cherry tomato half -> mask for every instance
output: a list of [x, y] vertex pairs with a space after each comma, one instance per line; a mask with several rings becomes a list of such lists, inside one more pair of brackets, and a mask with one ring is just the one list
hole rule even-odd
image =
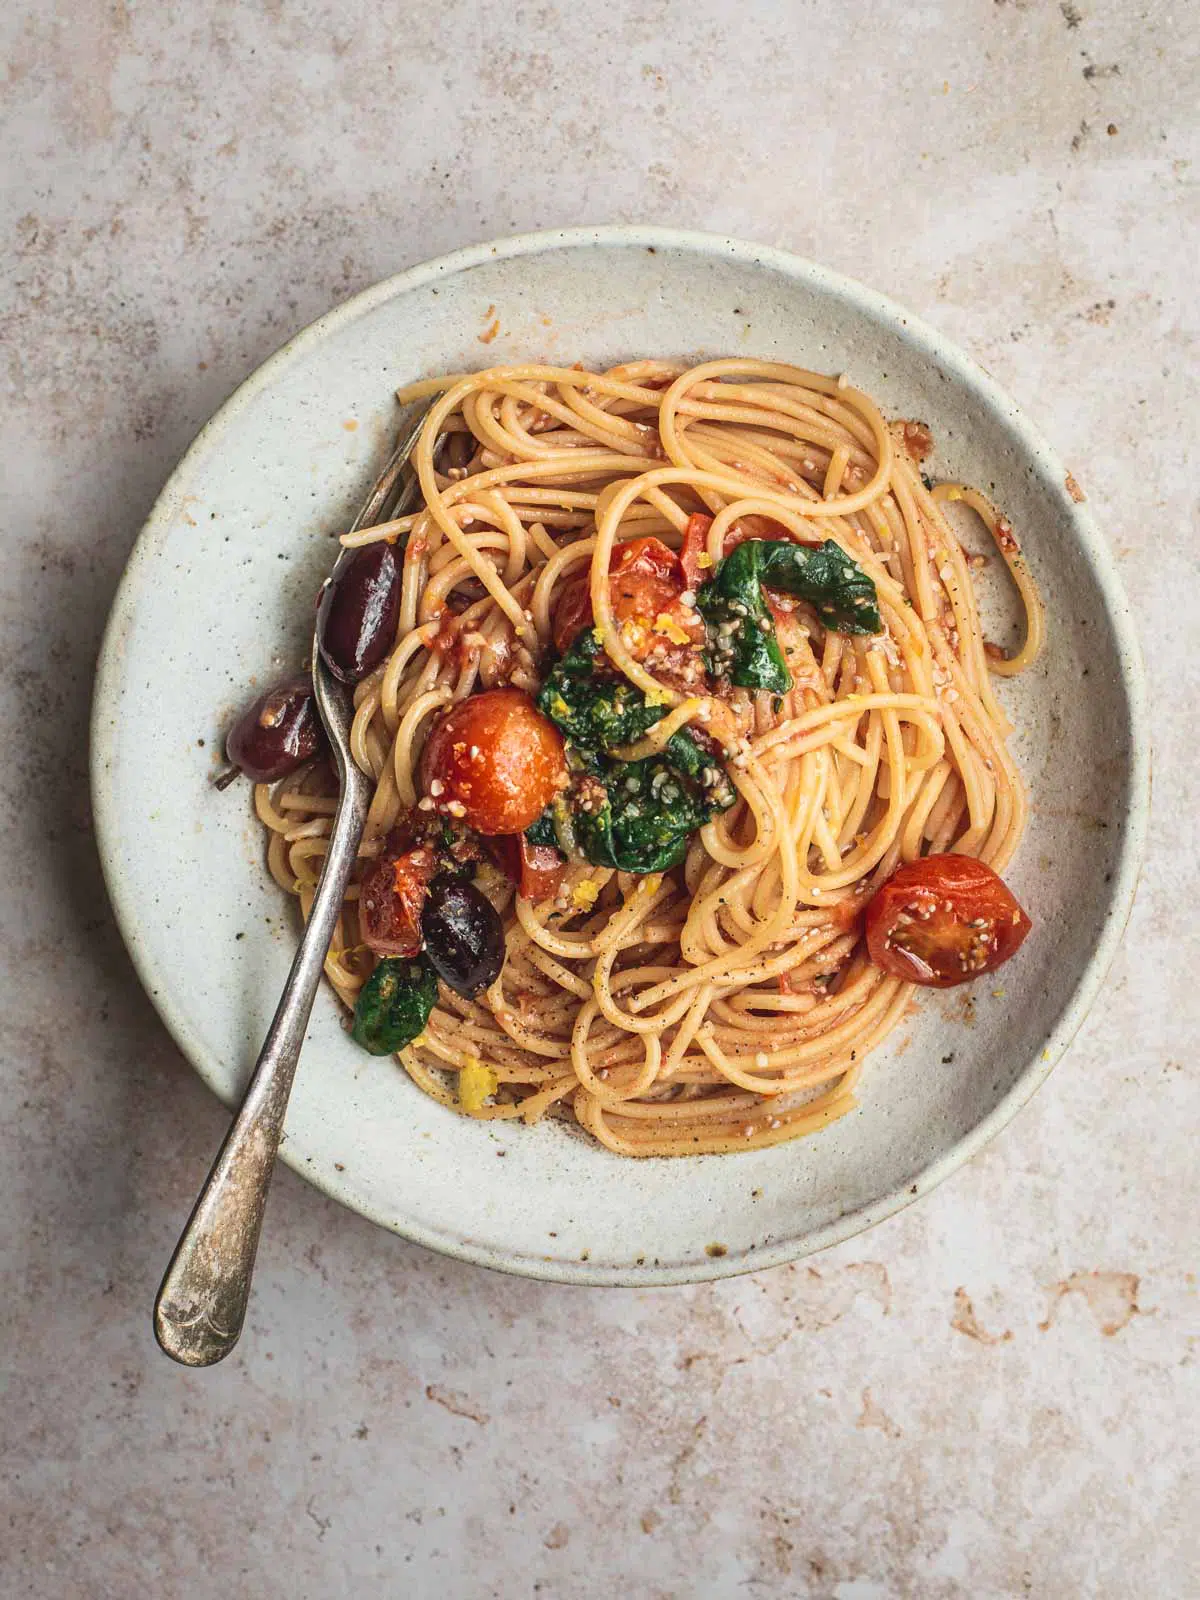
[[422, 944], [421, 915], [430, 884], [437, 870], [435, 851], [428, 846], [419, 846], [399, 854], [389, 847], [368, 869], [360, 886], [359, 917], [363, 940], [376, 955], [411, 957], [418, 953]]
[[933, 987], [952, 987], [993, 971], [1015, 953], [1032, 927], [1030, 918], [998, 875], [982, 862], [956, 853], [926, 857], [900, 867], [874, 896], [866, 908], [866, 935], [869, 957], [881, 970], [906, 981]]
[[[676, 644], [704, 642], [704, 627], [699, 615], [678, 601], [687, 584], [680, 558], [658, 538], [642, 537], [615, 546], [610, 562], [610, 601], [616, 622], [641, 621], [648, 631], [647, 644], [656, 638], [660, 645], [665, 638]], [[553, 638], [558, 652], [564, 653], [581, 628], [593, 624], [589, 576], [585, 574], [565, 584], [556, 606]], [[670, 619], [665, 633], [657, 636], [652, 631], [658, 618]], [[639, 657], [646, 652], [635, 648], [633, 653]]]
[[521, 833], [541, 815], [556, 793], [566, 785], [568, 777], [562, 736], [525, 692], [511, 687], [482, 692], [458, 703], [434, 725], [422, 755], [420, 773], [423, 790], [438, 806], [484, 835]]
[[711, 562], [707, 562], [702, 566], [699, 558], [704, 552], [708, 533], [713, 519], [705, 514], [694, 513], [688, 519], [680, 552], [680, 562], [685, 582], [688, 588], [695, 591], [707, 576], [711, 576]]
[[565, 654], [576, 637], [584, 628], [593, 626], [594, 618], [590, 595], [590, 580], [586, 575], [568, 580], [563, 586], [556, 602], [553, 623], [553, 637], [555, 648], [559, 655]]
[[488, 841], [488, 848], [500, 869], [516, 885], [520, 896], [531, 901], [540, 901], [556, 895], [566, 871], [567, 861], [559, 850], [553, 846], [531, 844], [524, 834], [496, 836]]

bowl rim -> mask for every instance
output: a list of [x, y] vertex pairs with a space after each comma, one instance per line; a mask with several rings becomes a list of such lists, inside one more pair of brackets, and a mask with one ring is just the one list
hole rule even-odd
[[174, 1003], [170, 985], [139, 931], [138, 905], [122, 870], [109, 722], [120, 702], [124, 639], [135, 622], [135, 593], [143, 568], [152, 563], [174, 514], [184, 482], [276, 375], [335, 331], [401, 294], [492, 261], [568, 249], [634, 247], [746, 262], [803, 283], [892, 328], [895, 333], [976, 393], [989, 410], [1000, 411], [1049, 492], [1057, 497], [1095, 582], [1114, 638], [1128, 717], [1128, 807], [1104, 923], [1090, 958], [1038, 1055], [1024, 1067], [1009, 1090], [975, 1126], [904, 1185], [815, 1229], [781, 1237], [734, 1256], [635, 1268], [516, 1255], [453, 1233], [393, 1218], [362, 1202], [331, 1175], [308, 1168], [302, 1151], [285, 1137], [279, 1155], [291, 1168], [329, 1196], [392, 1232], [444, 1255], [520, 1276], [577, 1285], [654, 1287], [716, 1280], [791, 1262], [862, 1233], [923, 1197], [972, 1158], [1011, 1121], [1048, 1077], [1082, 1024], [1111, 966], [1131, 912], [1146, 842], [1152, 773], [1145, 674], [1130, 607], [1112, 555], [1087, 505], [1069, 495], [1064, 462], [987, 370], [942, 334], [883, 294], [794, 253], [718, 234], [652, 225], [612, 224], [533, 231], [471, 245], [420, 263], [379, 281], [323, 314], [285, 342], [238, 385], [196, 436], [166, 481], [130, 552], [116, 590], [97, 661], [90, 725], [90, 784], [98, 855], [115, 917], [139, 980], [175, 1043], [209, 1088], [226, 1104], [215, 1057]]

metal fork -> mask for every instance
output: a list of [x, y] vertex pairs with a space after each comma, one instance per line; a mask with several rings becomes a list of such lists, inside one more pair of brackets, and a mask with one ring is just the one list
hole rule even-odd
[[[243, 1325], [268, 1188], [271, 1181], [291, 1088], [319, 980], [367, 817], [373, 784], [350, 757], [349, 738], [353, 715], [352, 691], [334, 678], [322, 659], [314, 630], [312, 668], [315, 697], [335, 759], [341, 793], [325, 860], [306, 926], [240, 1110], [220, 1150], [167, 1268], [154, 1307], [154, 1333], [164, 1353], [188, 1366], [206, 1366], [223, 1359], [236, 1344]], [[405, 476], [405, 467], [425, 420], [425, 410], [394, 450], [353, 524], [353, 532], [406, 513], [417, 499], [415, 475]], [[333, 583], [350, 552], [343, 550], [325, 585]]]

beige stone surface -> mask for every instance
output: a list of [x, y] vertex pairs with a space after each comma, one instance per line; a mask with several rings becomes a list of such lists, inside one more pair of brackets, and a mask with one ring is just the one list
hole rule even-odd
[[[383, 4], [12, 0], [2, 9], [4, 317], [2, 650], [4, 1003], [0, 1006], [0, 1593], [6, 1597], [675, 1596], [1191, 1596], [1197, 1594], [1197, 1147], [1195, 338], [1197, 26], [1195, 8], [1162, 0], [661, 3]], [[1107, 528], [1140, 620], [1157, 715], [1154, 841], [1126, 943], [1103, 1000], [1048, 1086], [996, 1144], [916, 1209], [810, 1263], [716, 1286], [657, 1292], [563, 1290], [461, 1268], [373, 1229], [282, 1171], [271, 1202], [247, 1336], [224, 1369], [188, 1374], [156, 1354], [148, 1311], [160, 1271], [225, 1122], [140, 993], [109, 914], [89, 832], [85, 726], [99, 634], [123, 561], [165, 475], [205, 418], [266, 354], [331, 303], [402, 266], [480, 237], [601, 219], [671, 222], [780, 243], [867, 281], [921, 312], [984, 361], [1060, 447]]]

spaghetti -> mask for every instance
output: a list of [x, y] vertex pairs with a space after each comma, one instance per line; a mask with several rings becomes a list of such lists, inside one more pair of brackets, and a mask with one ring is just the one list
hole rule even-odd
[[[920, 424], [887, 422], [870, 398], [847, 382], [786, 365], [730, 358], [691, 367], [644, 359], [600, 373], [530, 364], [430, 380], [400, 391], [403, 404], [436, 395], [413, 457], [423, 502], [413, 514], [342, 538], [352, 548], [388, 541], [404, 552], [397, 629], [391, 653], [356, 688], [352, 754], [376, 785], [361, 851], [365, 871], [403, 815], [437, 806], [422, 781], [421, 750], [438, 718], [477, 692], [507, 685], [536, 695], [564, 641], [555, 637], [569, 591], [589, 617], [599, 670], [631, 687], [662, 715], [616, 756], [630, 763], [660, 755], [681, 730], [720, 752], [731, 798], [690, 836], [682, 863], [663, 871], [632, 872], [571, 858], [555, 894], [523, 899], [499, 871], [482, 868], [480, 882], [504, 919], [501, 975], [473, 999], [443, 985], [423, 1031], [398, 1054], [413, 1081], [442, 1104], [486, 1120], [569, 1116], [614, 1153], [635, 1156], [726, 1152], [773, 1145], [822, 1128], [852, 1109], [864, 1060], [909, 1009], [914, 987], [870, 960], [862, 934], [863, 907], [902, 864], [951, 850], [1002, 871], [1021, 839], [1027, 806], [991, 678], [1028, 667], [1042, 645], [1043, 610], [1010, 525], [983, 496], [956, 483], [930, 487], [918, 467], [931, 442]], [[662, 614], [640, 630], [614, 609], [614, 564], [631, 540], [656, 540], [676, 554], [692, 538], [692, 583], [679, 597], [686, 623], [701, 583], [749, 538], [836, 549], [874, 584], [880, 632], [839, 631], [814, 604], [766, 591], [790, 687], [775, 693], [666, 669], [645, 640], [658, 627], [679, 658], [695, 641]], [[309, 912], [336, 805], [336, 780], [320, 759], [254, 792], [274, 878]], [[1025, 640], [1011, 657], [983, 637], [974, 579], [985, 558], [967, 553], [944, 515], [946, 502], [963, 501], [987, 527], [1024, 603]], [[362, 938], [359, 882], [351, 886], [325, 972], [341, 1000], [353, 1009], [377, 962]]]

